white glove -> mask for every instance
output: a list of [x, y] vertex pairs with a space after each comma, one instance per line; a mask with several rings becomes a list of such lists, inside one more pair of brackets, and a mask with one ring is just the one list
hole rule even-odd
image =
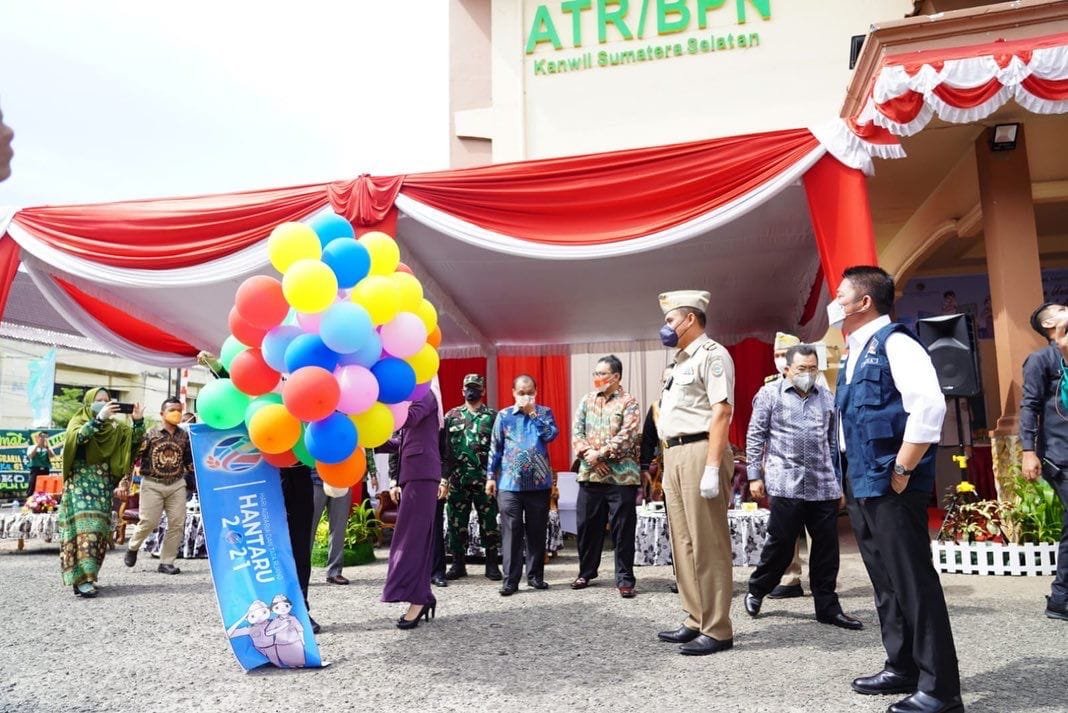
[[719, 495], [720, 485], [719, 466], [711, 465], [706, 465], [699, 486], [701, 496], [707, 499], [711, 499], [715, 498]]

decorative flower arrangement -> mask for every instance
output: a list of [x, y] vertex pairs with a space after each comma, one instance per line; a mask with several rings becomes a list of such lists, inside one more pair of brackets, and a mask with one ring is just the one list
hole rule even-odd
[[50, 493], [38, 492], [28, 497], [24, 505], [23, 509], [29, 512], [36, 513], [49, 513], [55, 511], [58, 507], [58, 503]]
[[938, 541], [950, 539], [954, 541], [1012, 543], [1054, 543], [1060, 540], [1063, 508], [1051, 487], [1042, 480], [1029, 481], [1017, 475], [1013, 482], [1013, 494], [1008, 500], [980, 500], [973, 483], [965, 481], [948, 489], [945, 499], [945, 518], [938, 534]]

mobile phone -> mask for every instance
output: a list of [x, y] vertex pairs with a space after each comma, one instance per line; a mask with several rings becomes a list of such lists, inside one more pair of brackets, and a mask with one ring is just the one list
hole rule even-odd
[[132, 414], [134, 409], [134, 405], [130, 403], [117, 402], [118, 407], [117, 412], [123, 414]]

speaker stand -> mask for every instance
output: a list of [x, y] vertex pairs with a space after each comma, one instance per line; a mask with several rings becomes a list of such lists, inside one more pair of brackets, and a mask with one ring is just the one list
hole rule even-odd
[[957, 445], [958, 455], [954, 456], [954, 460], [960, 468], [960, 482], [969, 481], [968, 458], [964, 438], [960, 401], [961, 397], [953, 397], [956, 416], [956, 427], [958, 438]]

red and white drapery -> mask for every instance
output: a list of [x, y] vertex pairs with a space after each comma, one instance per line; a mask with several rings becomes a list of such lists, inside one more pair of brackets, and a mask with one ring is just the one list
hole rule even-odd
[[379, 227], [392, 232], [399, 211], [445, 236], [500, 253], [551, 260], [585, 260], [657, 250], [710, 231], [754, 210], [791, 185], [804, 181], [823, 274], [831, 286], [845, 265], [876, 260], [864, 176], [830, 156], [810, 131], [801, 129], [610, 153], [391, 177], [362, 176], [350, 181], [224, 195], [73, 206], [28, 208], [0, 218], [0, 311], [20, 259], [40, 291], [70, 323], [115, 352], [148, 363], [170, 366], [187, 365], [200, 348], [215, 348], [226, 334], [226, 312], [238, 283], [250, 274], [269, 271], [264, 241], [274, 226], [286, 220], [305, 220], [328, 208], [345, 216], [361, 230]]
[[861, 145], [873, 155], [891, 157], [904, 154], [893, 138], [919, 133], [935, 116], [949, 123], [972, 123], [988, 117], [1010, 100], [1031, 112], [1041, 114], [1068, 114], [1068, 32], [1042, 37], [1011, 41], [999, 41], [956, 48], [939, 49], [887, 56], [875, 76], [860, 113], [841, 122], [837, 131], [832, 127], [822, 128], [821, 139], [841, 152], [855, 151]]

